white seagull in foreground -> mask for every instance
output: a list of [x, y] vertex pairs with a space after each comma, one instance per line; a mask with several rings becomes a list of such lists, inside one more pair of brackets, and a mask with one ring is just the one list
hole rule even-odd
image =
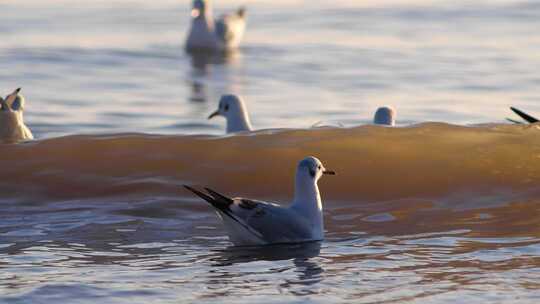
[[23, 96], [19, 94], [21, 89], [19, 88], [5, 98], [0, 97], [0, 142], [16, 142], [33, 139], [33, 136], [29, 128], [24, 124], [23, 113], [25, 101]]
[[186, 185], [183, 186], [208, 202], [215, 208], [218, 215], [223, 221], [231, 242], [238, 246], [286, 243], [295, 243], [313, 241], [321, 241], [324, 237], [324, 229], [322, 203], [317, 184], [318, 179], [324, 174], [335, 175], [333, 171], [327, 171], [316, 157], [308, 157], [299, 162], [296, 174], [294, 201], [288, 207], [266, 202], [241, 198], [229, 198], [206, 187], [207, 194]]
[[229, 133], [245, 131], [251, 131], [252, 128], [248, 114], [247, 109], [243, 101], [239, 96], [235, 95], [223, 95], [220, 99], [218, 108], [216, 111], [209, 115], [208, 120], [216, 116], [220, 115], [226, 118], [227, 125], [226, 132]]
[[378, 108], [374, 116], [374, 124], [393, 126], [395, 126], [395, 124], [396, 112], [394, 108], [390, 106], [384, 106]]
[[238, 9], [235, 13], [222, 16], [214, 22], [212, 6], [209, 0], [194, 0], [191, 13], [192, 19], [191, 28], [186, 41], [186, 49], [189, 51], [201, 50], [212, 51], [222, 51], [237, 48], [244, 34], [246, 22], [245, 11], [243, 7]]

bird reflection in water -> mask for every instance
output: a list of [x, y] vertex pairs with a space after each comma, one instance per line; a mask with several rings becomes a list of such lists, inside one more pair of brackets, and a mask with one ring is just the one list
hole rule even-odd
[[189, 100], [195, 102], [205, 102], [207, 99], [206, 86], [205, 88], [204, 82], [195, 79], [191, 81], [191, 94]]
[[[227, 91], [233, 90], [236, 85], [234, 79], [230, 81], [229, 70], [221, 68], [224, 66], [233, 66], [240, 63], [240, 52], [236, 50], [222, 51], [203, 51], [199, 50], [196, 52], [188, 52], [190, 59], [192, 68], [188, 80], [188, 85], [190, 86], [191, 92], [189, 100], [195, 102], [204, 102], [208, 100], [207, 84], [210, 76], [219, 83], [219, 87], [223, 86], [229, 90]], [[212, 69], [213, 65], [220, 68]]]
[[324, 270], [318, 262], [314, 258], [319, 256], [321, 248], [321, 242], [310, 242], [294, 244], [286, 244], [257, 246], [235, 247], [230, 247], [222, 251], [217, 251], [217, 256], [209, 260], [213, 262], [212, 266], [216, 267], [231, 266], [258, 261], [271, 261], [292, 260], [298, 278], [294, 280], [286, 280], [285, 283], [281, 284], [281, 288], [289, 288], [295, 285], [301, 285], [305, 286], [315, 284], [321, 281]]
[[191, 64], [194, 69], [205, 74], [208, 72], [211, 65], [233, 65], [238, 63], [240, 58], [240, 53], [238, 50], [218, 51], [212, 51], [196, 50], [198, 51], [188, 52], [188, 54], [191, 58]]

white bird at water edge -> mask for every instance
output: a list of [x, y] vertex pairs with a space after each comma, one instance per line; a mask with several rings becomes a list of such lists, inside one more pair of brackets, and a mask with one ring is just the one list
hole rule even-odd
[[227, 231], [230, 241], [237, 246], [295, 243], [323, 240], [324, 236], [323, 207], [317, 183], [323, 174], [335, 175], [333, 171], [326, 170], [320, 161], [314, 157], [308, 157], [299, 162], [296, 173], [294, 198], [291, 204], [287, 207], [267, 202], [242, 198], [230, 198], [206, 187], [207, 194], [186, 185], [183, 186], [203, 199], [215, 208], [218, 215], [222, 220]]
[[20, 93], [21, 88], [17, 88], [14, 92], [9, 95], [4, 99], [0, 96], [0, 142], [6, 142], [10, 143], [33, 139], [33, 136], [29, 128], [24, 124], [23, 113], [25, 103], [25, 99]]
[[242, 7], [232, 14], [223, 15], [214, 22], [212, 6], [210, 0], [194, 0], [191, 13], [192, 21], [190, 30], [186, 42], [186, 51], [193, 52], [200, 50], [209, 52], [230, 50], [238, 47], [242, 39], [245, 30], [246, 22], [246, 16], [245, 9]]
[[251, 131], [252, 129], [251, 123], [249, 117], [248, 111], [242, 98], [236, 95], [223, 95], [220, 99], [218, 107], [216, 111], [209, 115], [208, 120], [216, 116], [221, 116], [225, 117], [227, 126], [225, 132], [230, 133], [246, 131]]

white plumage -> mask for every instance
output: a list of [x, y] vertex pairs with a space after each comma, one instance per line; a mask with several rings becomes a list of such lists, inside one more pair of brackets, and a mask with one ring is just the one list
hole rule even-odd
[[186, 42], [186, 49], [191, 52], [202, 51], [221, 51], [233, 49], [238, 47], [244, 34], [246, 23], [245, 8], [239, 8], [235, 13], [224, 15], [214, 21], [211, 2], [208, 0], [194, 0], [191, 13], [192, 19], [191, 27]]
[[220, 99], [218, 107], [216, 111], [209, 115], [208, 120], [216, 116], [221, 116], [225, 117], [227, 126], [225, 132], [230, 133], [246, 131], [251, 131], [252, 128], [247, 109], [243, 100], [240, 96], [234, 95], [223, 95]]
[[33, 139], [33, 136], [30, 130], [24, 123], [23, 113], [25, 104], [24, 98], [20, 93], [20, 87], [4, 99], [0, 97], [0, 142], [11, 143]]

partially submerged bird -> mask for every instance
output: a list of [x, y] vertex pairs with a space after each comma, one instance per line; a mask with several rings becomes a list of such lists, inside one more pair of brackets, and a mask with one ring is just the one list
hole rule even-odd
[[245, 9], [243, 7], [238, 9], [235, 13], [224, 15], [214, 21], [212, 7], [210, 0], [194, 0], [191, 13], [192, 21], [191, 26], [186, 43], [186, 48], [188, 52], [199, 51], [204, 51], [209, 52], [230, 50], [238, 47], [245, 31], [246, 19]]
[[230, 95], [225, 95], [221, 96], [219, 103], [218, 109], [216, 111], [209, 115], [208, 120], [216, 116], [221, 116], [225, 117], [227, 125], [226, 130], [227, 133], [239, 132], [244, 131], [251, 131], [252, 129], [247, 109], [241, 97], [232, 94]]
[[[531, 123], [535, 123], [540, 121], [540, 120], [518, 109], [514, 107], [510, 107], [511, 110], [525, 120], [526, 122]], [[518, 124], [522, 124], [522, 122], [518, 121], [513, 119], [507, 118], [508, 121]]]
[[25, 103], [25, 99], [20, 93], [20, 87], [4, 99], [0, 96], [0, 142], [8, 142], [10, 143], [33, 139], [33, 136], [29, 128], [24, 124], [23, 113]]
[[294, 201], [287, 207], [267, 202], [242, 198], [231, 198], [205, 187], [207, 194], [186, 185], [186, 188], [206, 201], [215, 208], [218, 215], [223, 221], [230, 240], [236, 245], [259, 245], [285, 243], [296, 243], [312, 241], [321, 241], [324, 237], [323, 208], [317, 182], [323, 174], [335, 175], [333, 171], [326, 170], [318, 159], [314, 157], [308, 157], [298, 163], [296, 174]]
[[395, 126], [395, 124], [396, 112], [394, 108], [390, 106], [382, 106], [384, 107], [379, 107], [376, 111], [374, 117], [374, 124], [393, 126]]

